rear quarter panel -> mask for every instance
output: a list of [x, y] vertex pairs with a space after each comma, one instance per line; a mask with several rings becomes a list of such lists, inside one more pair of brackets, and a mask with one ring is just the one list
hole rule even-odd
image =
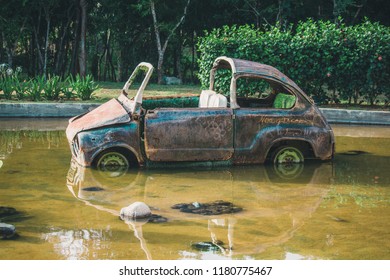
[[314, 156], [318, 158], [325, 159], [331, 156], [331, 141], [332, 143], [331, 135], [321, 115], [318, 115], [317, 111], [312, 106], [307, 109], [296, 108], [291, 110], [276, 109], [246, 108], [242, 108], [235, 110], [235, 148], [234, 163], [239, 164], [262, 163], [266, 160], [268, 153], [274, 144], [284, 140], [293, 140], [304, 141], [310, 144], [313, 149]]

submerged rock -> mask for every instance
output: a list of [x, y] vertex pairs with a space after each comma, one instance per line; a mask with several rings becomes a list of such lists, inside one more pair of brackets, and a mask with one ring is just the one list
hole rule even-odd
[[103, 191], [105, 189], [98, 186], [93, 186], [91, 187], [82, 188], [83, 191], [95, 192], [99, 191]]
[[339, 154], [344, 155], [353, 156], [365, 154], [369, 154], [368, 152], [357, 150], [352, 150], [345, 152]]
[[215, 251], [221, 251], [219, 250], [224, 249], [223, 246], [223, 242], [221, 241], [217, 241], [216, 243], [210, 242], [198, 242], [191, 244], [191, 247], [197, 250], [202, 251], [208, 252]]
[[16, 229], [14, 225], [4, 223], [0, 223], [0, 235], [1, 239], [8, 239], [14, 237], [16, 233]]
[[10, 207], [0, 206], [0, 222], [15, 222], [24, 220], [30, 218], [29, 216], [28, 216], [24, 213], [19, 211], [12, 207]]
[[178, 209], [182, 212], [197, 214], [202, 215], [216, 215], [234, 213], [242, 211], [242, 208], [235, 205], [233, 203], [220, 200], [209, 203], [201, 203], [197, 202], [189, 203], [188, 204], [184, 203], [176, 204], [171, 207], [173, 209]]
[[5, 217], [6, 217], [19, 214], [19, 213], [16, 209], [12, 207], [8, 207], [0, 206], [0, 218]]
[[153, 223], [164, 223], [168, 221], [168, 219], [167, 218], [160, 215], [153, 214], [148, 218], [148, 222]]
[[345, 223], [349, 222], [348, 220], [338, 217], [330, 215], [327, 215], [328, 217], [337, 222], [340, 222]]
[[151, 215], [151, 211], [149, 207], [149, 206], [142, 202], [134, 202], [134, 203], [126, 207], [122, 208], [120, 212], [120, 216], [122, 220], [129, 220], [146, 219], [150, 217]]

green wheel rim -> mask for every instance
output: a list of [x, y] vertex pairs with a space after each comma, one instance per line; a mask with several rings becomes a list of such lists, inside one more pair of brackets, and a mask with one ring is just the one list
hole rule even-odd
[[123, 154], [116, 152], [108, 152], [106, 153], [100, 157], [97, 163], [97, 168], [102, 171], [121, 172], [126, 172], [129, 166], [129, 163], [127, 159]]
[[304, 158], [302, 153], [297, 148], [291, 147], [286, 147], [281, 149], [276, 153], [276, 154], [274, 158], [274, 163], [277, 164], [285, 164], [300, 163], [304, 162]]
[[287, 163], [283, 163], [281, 164], [275, 164], [274, 167], [275, 174], [281, 179], [288, 180], [294, 179], [300, 176], [304, 168], [304, 164]]

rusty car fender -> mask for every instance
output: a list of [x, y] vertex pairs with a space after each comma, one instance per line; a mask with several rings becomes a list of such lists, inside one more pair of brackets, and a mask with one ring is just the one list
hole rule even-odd
[[136, 157], [139, 165], [143, 165], [144, 161], [141, 149], [140, 131], [138, 121], [133, 121], [127, 124], [124, 124], [113, 127], [107, 127], [78, 133], [78, 140], [81, 147], [88, 147], [83, 150], [85, 156], [83, 165], [88, 166], [92, 165], [96, 158], [103, 152], [109, 149], [125, 149]]

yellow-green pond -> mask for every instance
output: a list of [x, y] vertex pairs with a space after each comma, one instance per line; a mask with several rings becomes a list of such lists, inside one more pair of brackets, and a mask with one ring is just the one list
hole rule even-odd
[[[159, 260], [198, 259], [368, 259], [390, 259], [390, 127], [333, 125], [336, 137], [336, 154], [333, 162], [317, 163], [306, 162], [303, 166], [289, 170], [277, 170], [272, 166], [264, 165], [218, 168], [192, 168], [134, 169], [127, 172], [105, 172], [79, 166], [71, 161], [71, 155], [64, 132], [67, 120], [12, 120], [2, 119], [0, 123], [0, 207], [16, 210], [12, 215], [0, 214], [0, 222], [15, 225], [18, 236], [8, 239], [0, 239], [0, 259], [17, 260], [23, 259], [56, 260], [68, 259]], [[199, 205], [220, 200], [231, 203], [242, 208], [241, 212], [218, 215], [199, 215], [172, 209], [173, 205], [180, 203]], [[137, 201], [145, 202], [154, 214], [165, 218], [166, 222], [124, 221], [118, 217], [120, 209]]]

